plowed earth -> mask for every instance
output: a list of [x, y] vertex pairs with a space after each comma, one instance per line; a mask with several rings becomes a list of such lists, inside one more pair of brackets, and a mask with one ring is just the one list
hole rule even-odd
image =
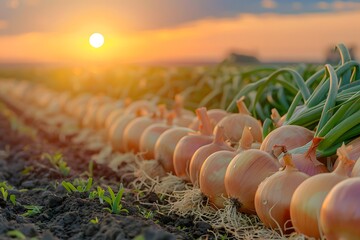
[[[113, 214], [104, 209], [105, 205], [100, 203], [98, 199], [89, 199], [89, 193], [68, 193], [60, 183], [65, 180], [71, 182], [75, 179], [86, 175], [90, 157], [93, 153], [85, 150], [79, 145], [72, 144], [66, 139], [59, 140], [57, 136], [42, 131], [30, 121], [25, 119], [27, 125], [38, 130], [36, 138], [32, 138], [13, 130], [11, 123], [5, 115], [0, 113], [0, 187], [6, 183], [9, 187], [8, 194], [16, 195], [16, 205], [12, 203], [8, 198], [6, 202], [0, 194], [0, 239], [102, 239], [182, 239], [215, 238], [207, 233], [211, 226], [204, 222], [195, 222], [190, 218], [184, 218], [174, 215], [166, 215], [157, 211], [156, 204], [162, 202], [156, 194], [147, 194], [139, 201], [132, 190], [126, 186], [133, 180], [132, 176], [121, 171], [115, 172], [105, 166], [94, 163], [93, 178], [94, 186], [112, 187], [116, 193], [121, 181], [125, 187], [122, 203], [128, 213]], [[44, 153], [53, 154], [60, 151], [71, 170], [69, 176], [65, 177], [55, 168], [51, 164], [46, 158], [42, 157]], [[26, 205], [40, 206], [42, 211], [32, 216], [26, 216]], [[92, 223], [97, 217], [98, 223]]]

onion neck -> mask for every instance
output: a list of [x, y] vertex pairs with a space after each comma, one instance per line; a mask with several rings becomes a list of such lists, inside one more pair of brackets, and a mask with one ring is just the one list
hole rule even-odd
[[218, 144], [220, 145], [224, 143], [224, 128], [223, 126], [219, 126], [216, 128], [215, 135], [213, 142], [214, 144]]
[[238, 110], [240, 114], [251, 115], [249, 111], [244, 102], [245, 97], [244, 96], [242, 97], [236, 102]]
[[200, 127], [199, 125], [200, 133], [203, 135], [212, 135], [212, 129], [210, 121], [210, 118], [208, 117], [207, 110], [205, 107], [200, 107], [202, 108], [198, 108], [196, 111], [197, 116], [200, 122]]
[[250, 129], [252, 128], [245, 126], [242, 133], [242, 136], [239, 142], [239, 149], [246, 150], [246, 149], [250, 149], [252, 144], [254, 140], [253, 136], [252, 135]]
[[308, 150], [305, 154], [305, 158], [308, 159], [313, 162], [315, 166], [320, 165], [322, 165], [323, 164], [319, 162], [316, 157], [316, 152], [317, 148], [320, 143], [324, 138], [322, 137], [314, 137], [312, 141], [312, 143]]
[[335, 170], [334, 169], [333, 173], [343, 176], [348, 176], [352, 169], [356, 161], [349, 159], [348, 152], [350, 148], [347, 148], [344, 144], [337, 150], [337, 154], [339, 158], [339, 163]]
[[182, 95], [178, 95], [178, 93], [175, 97], [174, 112], [175, 112], [177, 117], [181, 117], [182, 115], [183, 100], [181, 96]]
[[164, 104], [160, 104], [158, 107], [159, 117], [159, 119], [164, 119], [166, 115], [166, 106]]
[[168, 114], [166, 120], [166, 125], [171, 126], [173, 125], [173, 121], [175, 117], [175, 113], [173, 112], [172, 112]]

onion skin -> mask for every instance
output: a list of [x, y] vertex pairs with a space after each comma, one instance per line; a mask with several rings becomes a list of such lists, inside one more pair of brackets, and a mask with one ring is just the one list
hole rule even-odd
[[360, 158], [359, 158], [354, 165], [354, 166], [351, 173], [351, 177], [360, 177]]
[[281, 169], [277, 172], [264, 180], [259, 186], [256, 192], [255, 199], [255, 208], [257, 214], [265, 226], [275, 229], [280, 228], [284, 232], [288, 232], [287, 229], [291, 228], [290, 217], [290, 204], [292, 196], [297, 187], [304, 181], [309, 178], [309, 175], [299, 171], [293, 164], [291, 158], [291, 154], [285, 153], [284, 157], [285, 163], [285, 167]]
[[124, 109], [116, 109], [114, 110], [110, 113], [108, 115], [105, 120], [105, 128], [108, 132], [110, 128], [113, 123], [123, 115], [124, 111]]
[[249, 113], [246, 107], [243, 102], [243, 98], [237, 102], [238, 105], [239, 113], [229, 115], [223, 118], [217, 125], [224, 127], [224, 135], [226, 140], [230, 140], [231, 143], [234, 144], [238, 143], [242, 136], [242, 132], [245, 126], [249, 127], [255, 141], [258, 142], [262, 142], [262, 128], [258, 120], [249, 115]]
[[[326, 166], [317, 160], [316, 155], [316, 150], [318, 145], [323, 138], [314, 137], [312, 144], [306, 153], [302, 154], [292, 154], [292, 161], [298, 170], [307, 174], [310, 176], [313, 176], [320, 173], [325, 173], [329, 172]], [[280, 158], [280, 162], [283, 166], [285, 165], [283, 159], [284, 158]]]
[[331, 240], [343, 239], [352, 240], [360, 239], [360, 230], [359, 226], [360, 220], [360, 210], [359, 206], [360, 198], [360, 178], [351, 178], [346, 180], [345, 180], [335, 186], [326, 197], [321, 208], [320, 217], [320, 221], [324, 235], [325, 235], [326, 239]]
[[111, 126], [108, 131], [108, 137], [113, 149], [117, 151], [124, 152], [125, 152], [125, 150], [123, 142], [123, 137], [124, 131], [126, 127], [132, 120], [136, 119], [136, 115], [123, 115], [123, 116], [117, 119]]
[[192, 129], [183, 127], [174, 127], [172, 128], [167, 130], [159, 136], [159, 137], [155, 144], [154, 155], [155, 153], [155, 158], [162, 166], [166, 172], [175, 173], [173, 161], [174, 152], [177, 144], [180, 140], [182, 138], [190, 134], [191, 133], [196, 133]]
[[140, 142], [141, 136], [145, 130], [147, 128], [153, 124], [160, 122], [156, 118], [147, 116], [143, 116], [135, 119], [130, 122], [126, 127], [123, 134], [123, 144], [125, 151], [129, 152], [131, 151], [137, 154], [140, 150]]
[[142, 134], [140, 140], [139, 149], [140, 147], [140, 152], [143, 153], [142, 156], [145, 160], [155, 159], [155, 153], [154, 151], [156, 142], [162, 133], [169, 129], [173, 127], [172, 123], [174, 115], [172, 113], [168, 118], [167, 123], [156, 123], [146, 128], [144, 132]]
[[189, 171], [190, 179], [194, 186], [199, 184], [199, 176], [201, 167], [208, 156], [215, 152], [223, 150], [227, 150], [231, 151], [232, 150], [236, 150], [232, 148], [224, 142], [224, 129], [221, 125], [216, 128], [215, 136], [213, 142], [207, 145], [200, 147], [193, 155], [190, 162]]
[[224, 199], [227, 195], [224, 183], [225, 174], [228, 166], [233, 158], [235, 157], [237, 153], [231, 151], [224, 150], [213, 153], [204, 161], [200, 171], [199, 183], [201, 192], [206, 195], [214, 206], [218, 208], [224, 208]]
[[320, 238], [319, 225], [318, 220], [320, 216], [320, 210], [325, 198], [333, 187], [340, 182], [348, 178], [349, 167], [351, 169], [355, 161], [349, 160], [345, 155], [344, 144], [343, 147], [338, 149], [338, 155], [342, 156], [340, 163], [333, 173], [325, 173], [316, 175], [304, 181], [295, 191], [292, 198], [290, 206], [290, 214], [293, 225], [296, 231], [309, 237]]
[[266, 178], [279, 170], [281, 164], [269, 154], [260, 150], [255, 149], [251, 149], [242, 152], [235, 156], [231, 161], [227, 169], [224, 182], [227, 194], [231, 198], [236, 199], [239, 204], [238, 211], [245, 213], [252, 214], [256, 213], [254, 202], [255, 194], [259, 184]]
[[309, 142], [314, 138], [314, 132], [311, 131], [303, 127], [294, 125], [284, 125], [274, 130], [268, 134], [262, 143], [260, 149], [276, 157], [280, 155], [281, 151], [277, 152], [273, 152], [273, 147], [276, 145], [284, 145], [289, 150], [299, 147], [303, 146]]
[[194, 153], [202, 146], [209, 144], [213, 141], [212, 129], [209, 117], [208, 117], [206, 108], [202, 107], [197, 109], [196, 113], [201, 123], [200, 126], [200, 132], [196, 134], [186, 136], [181, 139], [176, 146], [174, 153], [173, 160], [174, 170], [176, 175], [186, 181], [190, 181], [189, 171], [189, 167], [191, 159]]

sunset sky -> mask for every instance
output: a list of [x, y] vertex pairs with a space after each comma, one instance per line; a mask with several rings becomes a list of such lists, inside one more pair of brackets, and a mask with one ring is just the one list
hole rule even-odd
[[[349, 46], [356, 46], [356, 54], [359, 59], [360, 31], [360, 1], [312, 1], [258, 0], [254, 1], [234, 0], [134, 0], [130, 1], [120, 0], [79, 0], [75, 1], [55, 0], [0, 0], [0, 63], [9, 63], [45, 62], [54, 63], [75, 63], [98, 62], [141, 63], [161, 61], [221, 61], [231, 50], [254, 55], [262, 61], [324, 61], [326, 49], [342, 42]], [[90, 34], [98, 32], [104, 35], [105, 43], [101, 48], [92, 48], [88, 41]]]

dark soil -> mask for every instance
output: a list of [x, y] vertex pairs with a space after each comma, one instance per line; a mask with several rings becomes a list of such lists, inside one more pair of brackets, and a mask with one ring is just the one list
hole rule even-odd
[[[194, 239], [205, 237], [210, 227], [207, 223], [201, 222], [195, 223], [190, 219], [172, 215], [164, 215], [156, 211], [156, 202], [160, 200], [156, 194], [145, 196], [141, 203], [136, 201], [134, 190], [126, 188], [122, 201], [123, 206], [128, 212], [121, 212], [117, 214], [113, 214], [103, 208], [108, 207], [106, 203], [101, 204], [98, 198], [90, 199], [89, 192], [83, 193], [68, 193], [61, 184], [63, 180], [73, 182], [73, 180], [82, 176], [87, 180], [86, 171], [88, 170], [89, 160], [92, 153], [84, 150], [79, 146], [75, 146], [68, 141], [60, 141], [57, 136], [43, 132], [39, 126], [28, 121], [29, 125], [39, 130], [36, 140], [13, 130], [8, 119], [0, 112], [0, 187], [7, 183], [8, 187], [8, 193], [16, 196], [16, 202], [14, 206], [9, 198], [5, 201], [0, 191], [0, 239], [109, 239]], [[119, 188], [120, 179], [123, 179], [123, 185], [127, 186], [132, 177], [122, 178], [123, 173], [113, 171], [105, 166], [94, 163], [94, 169], [93, 173], [94, 185], [93, 190], [99, 185], [106, 189], [110, 185], [116, 194]], [[41, 156], [45, 153], [52, 155], [57, 152], [61, 152], [64, 159], [71, 169], [70, 175], [65, 177], [45, 158]], [[40, 212], [32, 216], [26, 216], [26, 205], [42, 206]], [[96, 218], [98, 219], [98, 223], [92, 223]], [[22, 233], [16, 237], [16, 233]]]

